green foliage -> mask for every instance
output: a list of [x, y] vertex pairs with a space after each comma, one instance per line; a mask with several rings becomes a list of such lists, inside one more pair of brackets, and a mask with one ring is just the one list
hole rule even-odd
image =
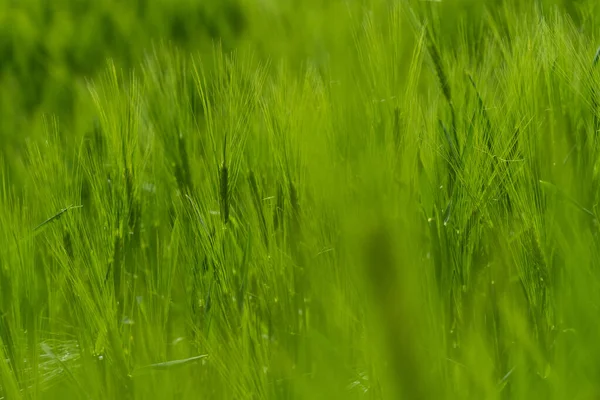
[[[0, 398], [249, 398], [530, 399], [596, 398], [600, 393], [597, 307], [600, 302], [598, 83], [595, 2], [455, 2], [321, 1], [207, 2], [30, 2], [5, 3], [2, 18], [15, 22], [3, 35], [2, 91], [16, 102], [2, 102], [6, 114], [0, 175]], [[36, 71], [40, 48], [55, 59], [56, 75]], [[194, 43], [198, 32], [223, 39], [223, 44]], [[30, 130], [24, 137], [9, 132], [20, 118]], [[73, 96], [64, 104], [55, 96], [62, 84]]]

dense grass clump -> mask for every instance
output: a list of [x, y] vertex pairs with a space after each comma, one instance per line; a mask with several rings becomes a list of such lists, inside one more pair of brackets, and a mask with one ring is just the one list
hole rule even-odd
[[[35, 117], [28, 106], [15, 106], [32, 120], [27, 136], [1, 136], [12, 148], [0, 155], [0, 398], [205, 398], [566, 399], [591, 399], [600, 396], [600, 359], [598, 307], [600, 303], [599, 171], [597, 29], [595, 2], [461, 2], [316, 1], [230, 2], [237, 11], [182, 1], [174, 8], [163, 3], [137, 2], [145, 16], [133, 31], [152, 21], [165, 30], [161, 10], [200, 9], [245, 22], [228, 43], [191, 46], [189, 14], [155, 39], [178, 38], [178, 45], [143, 40], [105, 50], [101, 67], [65, 73], [82, 90], [69, 107]], [[44, 2], [28, 1], [50, 22]], [[80, 3], [63, 1], [81, 14]], [[18, 18], [13, 5], [7, 18]], [[98, 2], [100, 8], [120, 2]]]

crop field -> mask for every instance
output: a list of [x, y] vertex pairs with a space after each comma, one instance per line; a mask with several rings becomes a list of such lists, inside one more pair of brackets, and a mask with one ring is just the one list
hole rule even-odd
[[330, 0], [0, 0], [0, 399], [503, 399], [600, 400], [600, 64], [600, 2], [593, 0]]

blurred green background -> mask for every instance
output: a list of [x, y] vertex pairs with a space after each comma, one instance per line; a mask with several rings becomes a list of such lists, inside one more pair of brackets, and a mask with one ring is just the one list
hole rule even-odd
[[113, 59], [118, 68], [129, 69], [136, 67], [153, 50], [153, 46], [163, 44], [186, 52], [207, 53], [216, 41], [229, 50], [242, 38], [247, 28], [247, 19], [238, 0], [201, 1], [187, 0], [134, 0], [130, 1], [108, 0], [91, 1], [85, 0], [2, 0], [0, 4], [0, 129], [1, 151], [11, 166], [19, 165], [18, 156], [26, 139], [39, 133], [44, 114], [57, 116], [64, 131], [89, 123], [86, 107], [87, 93], [86, 82], [105, 69], [108, 58]]
[[[253, 49], [263, 60], [280, 57], [299, 63], [309, 58], [330, 57], [352, 43], [348, 18], [352, 10], [366, 9], [386, 12], [397, 0], [300, 1], [294, 0], [130, 0], [3, 0], [0, 4], [0, 133], [4, 151], [11, 151], [19, 147], [22, 138], [32, 134], [43, 113], [56, 114], [65, 126], [72, 127], [79, 115], [77, 99], [87, 79], [92, 79], [105, 67], [107, 58], [114, 59], [118, 68], [135, 68], [156, 45], [163, 44], [192, 53], [209, 54], [215, 41], [229, 51], [244, 45]], [[530, 7], [517, 1], [486, 0], [453, 0], [435, 3], [437, 17], [431, 20], [446, 47], [461, 51], [461, 40], [480, 35], [489, 15], [509, 17], [517, 9]], [[598, 29], [591, 19], [598, 6], [589, 1], [545, 0], [536, 2], [540, 8], [561, 7], [589, 34], [595, 34]], [[414, 5], [428, 14], [427, 2], [414, 0]]]

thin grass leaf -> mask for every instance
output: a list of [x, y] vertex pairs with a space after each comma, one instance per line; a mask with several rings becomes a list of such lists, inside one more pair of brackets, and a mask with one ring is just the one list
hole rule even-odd
[[581, 211], [596, 219], [598, 218], [594, 213], [582, 205], [572, 197], [567, 194], [552, 183], [544, 180], [540, 180], [539, 182], [542, 188], [552, 195], [557, 196], [568, 202], [577, 208]]
[[73, 209], [83, 208], [83, 205], [74, 206], [72, 205], [61, 210], [57, 213], [43, 222], [36, 226], [33, 230], [34, 232], [38, 231], [44, 226], [54, 221], [59, 219], [63, 214]]
[[167, 370], [192, 364], [196, 362], [207, 358], [209, 354], [205, 354], [184, 359], [175, 360], [164, 362], [156, 363], [148, 365], [141, 367], [135, 371], [133, 375], [137, 375], [146, 371], [155, 370]]

